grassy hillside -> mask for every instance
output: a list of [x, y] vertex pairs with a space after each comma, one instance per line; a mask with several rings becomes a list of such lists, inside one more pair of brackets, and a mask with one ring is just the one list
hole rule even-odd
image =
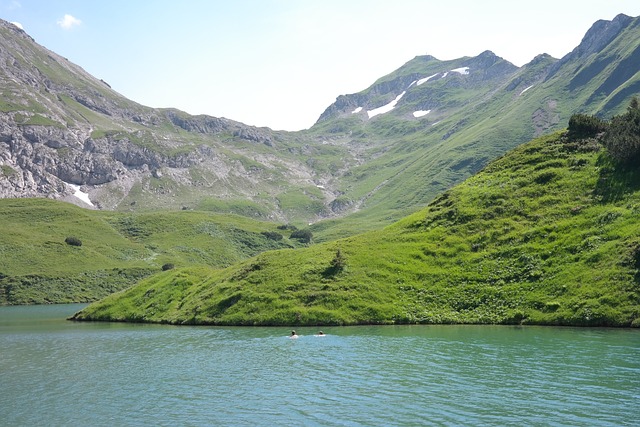
[[[640, 59], [639, 35], [640, 20], [634, 17], [618, 36], [596, 48], [590, 44], [604, 34], [596, 26], [577, 49], [560, 61], [542, 54], [519, 69], [509, 72], [509, 65], [499, 58], [493, 64], [492, 54], [486, 52], [475, 58], [462, 58], [451, 61], [440, 61], [431, 57], [417, 57], [359, 93], [340, 97], [309, 131], [324, 135], [342, 132], [350, 134], [350, 147], [357, 148], [365, 161], [354, 167], [341, 179], [339, 188], [342, 198], [353, 202], [353, 213], [341, 220], [314, 224], [313, 231], [321, 238], [346, 237], [356, 231], [369, 231], [398, 220], [424, 207], [441, 193], [479, 171], [492, 160], [521, 144], [543, 134], [561, 130], [573, 114], [579, 112], [606, 117], [623, 112], [630, 98], [640, 90], [640, 74], [634, 66]], [[390, 112], [366, 120], [367, 101], [372, 108], [390, 100], [406, 90], [406, 94]], [[464, 76], [450, 71], [445, 79], [441, 74], [420, 85], [409, 87], [409, 82], [468, 65], [470, 74]], [[430, 114], [417, 118], [411, 114], [417, 110], [429, 110]], [[356, 106], [366, 107], [358, 114], [352, 114]], [[379, 103], [375, 102], [380, 93], [388, 97]], [[495, 77], [504, 74], [503, 80]]]
[[[70, 204], [43, 199], [1, 199], [0, 207], [0, 304], [51, 303], [93, 301], [131, 285], [141, 278], [157, 272], [167, 263], [176, 266], [203, 265], [216, 268], [225, 267], [266, 250], [298, 245], [297, 241], [288, 239], [274, 240], [275, 233], [288, 236], [289, 232], [278, 230], [274, 224], [260, 222], [241, 217], [188, 211], [125, 214], [84, 210]], [[64, 242], [70, 236], [80, 240], [82, 246], [73, 246]]]
[[95, 303], [75, 316], [78, 320], [105, 320], [238, 325], [303, 325], [385, 323], [506, 323], [578, 325], [640, 326], [640, 171], [616, 168], [596, 140], [569, 141], [557, 133], [520, 146], [463, 183], [441, 195], [426, 208], [382, 230], [298, 250], [269, 251], [223, 270], [198, 267], [172, 270], [145, 279], [136, 286]]

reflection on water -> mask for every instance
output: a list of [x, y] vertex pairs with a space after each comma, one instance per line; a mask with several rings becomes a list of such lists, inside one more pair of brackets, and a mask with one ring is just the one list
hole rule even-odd
[[354, 426], [503, 425], [614, 426], [635, 425], [640, 417], [640, 330], [478, 326], [375, 326], [322, 328], [328, 335], [316, 338], [316, 328], [297, 328], [298, 340], [289, 339], [290, 328], [252, 328], [184, 327], [98, 323], [76, 323], [63, 320], [82, 306], [0, 307], [0, 425], [83, 425]]

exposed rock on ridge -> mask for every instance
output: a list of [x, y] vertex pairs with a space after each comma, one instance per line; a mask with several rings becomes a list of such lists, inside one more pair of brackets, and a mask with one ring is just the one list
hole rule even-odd
[[[278, 137], [271, 129], [251, 127], [231, 120], [206, 116], [191, 116], [174, 109], [158, 110], [142, 106], [123, 97], [102, 80], [98, 80], [64, 58], [38, 45], [22, 30], [0, 19], [0, 81], [3, 91], [0, 107], [0, 197], [44, 197], [72, 199], [73, 190], [65, 183], [83, 185], [100, 208], [115, 208], [127, 199], [129, 190], [138, 185], [150, 191], [163, 184], [149, 186], [149, 180], [162, 180], [163, 175], [174, 177], [184, 185], [194, 184], [189, 168], [199, 168], [198, 176], [209, 175], [224, 179], [231, 175], [242, 175], [241, 169], [230, 165], [222, 167], [221, 163], [235, 163], [238, 159], [218, 155], [215, 148], [222, 140], [243, 141], [274, 147]], [[291, 169], [308, 168], [303, 163]], [[271, 158], [265, 166], [272, 169]], [[156, 190], [161, 195], [167, 188]], [[220, 193], [230, 193], [219, 188]]]

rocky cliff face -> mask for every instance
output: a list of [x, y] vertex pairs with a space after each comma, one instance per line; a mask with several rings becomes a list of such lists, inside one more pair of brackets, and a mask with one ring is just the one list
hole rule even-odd
[[[303, 175], [302, 185], [315, 186], [312, 172], [303, 160], [287, 159], [288, 168], [280, 167], [284, 159], [275, 151], [270, 154], [247, 153], [247, 145], [261, 145], [272, 151], [284, 133], [249, 126], [230, 120], [206, 116], [191, 116], [175, 109], [151, 109], [132, 102], [111, 89], [107, 83], [88, 74], [81, 68], [39, 45], [23, 31], [9, 23], [0, 20], [0, 82], [3, 88], [0, 103], [0, 197], [39, 197], [62, 198], [87, 207], [87, 202], [73, 196], [77, 191], [73, 185], [79, 186], [88, 194], [93, 207], [108, 209], [139, 207], [177, 207], [197, 204], [202, 197], [216, 196], [249, 198], [262, 191], [271, 192], [276, 190], [264, 185], [255, 185], [256, 171], [247, 170], [244, 165], [252, 163], [255, 170], [277, 170], [280, 181], [301, 184], [299, 177]], [[273, 203], [274, 216], [285, 216]], [[200, 188], [200, 195], [194, 195], [193, 188]]]

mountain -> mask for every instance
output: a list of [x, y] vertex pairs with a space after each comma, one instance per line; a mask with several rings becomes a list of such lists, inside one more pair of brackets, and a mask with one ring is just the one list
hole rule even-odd
[[[318, 187], [320, 180], [328, 179], [327, 163], [320, 159], [311, 167], [307, 154], [321, 157], [332, 150], [312, 138], [248, 126], [228, 119], [205, 116], [192, 116], [174, 109], [152, 109], [128, 100], [110, 88], [106, 82], [95, 78], [67, 60], [37, 44], [23, 31], [8, 22], [0, 21], [0, 81], [3, 87], [0, 102], [0, 193], [2, 197], [37, 197], [60, 198], [88, 207], [123, 210], [188, 208], [229, 212], [277, 220], [315, 216], [314, 209], [324, 209], [323, 199], [332, 195]], [[73, 196], [79, 191], [88, 195], [81, 199]], [[336, 161], [331, 167], [341, 167], [344, 162]]]
[[190, 115], [174, 109], [152, 109], [130, 101], [76, 65], [41, 46], [21, 30], [8, 22], [0, 21], [0, 79], [3, 88], [0, 103], [0, 197], [43, 197], [61, 199], [96, 209], [129, 211], [185, 208], [237, 214], [284, 223], [313, 224], [312, 231], [321, 240], [378, 228], [423, 207], [442, 192], [481, 169], [491, 160], [538, 135], [564, 127], [570, 115], [577, 112], [608, 116], [622, 111], [632, 95], [640, 90], [640, 76], [637, 72], [640, 38], [639, 19], [619, 14], [613, 21], [597, 21], [576, 49], [559, 60], [543, 54], [520, 68], [488, 51], [476, 56], [444, 61], [420, 55], [359, 93], [340, 96], [326, 109], [312, 128], [301, 132], [282, 132], [248, 126], [228, 119]]
[[400, 217], [412, 206], [422, 206], [451, 186], [478, 171], [492, 159], [498, 157], [508, 150], [539, 135], [563, 128], [572, 114], [581, 112], [606, 117], [622, 112], [632, 95], [640, 93], [640, 74], [638, 70], [640, 42], [640, 19], [621, 15], [610, 21], [597, 21], [587, 33], [578, 47], [559, 60], [542, 53], [520, 69], [488, 51], [474, 58], [462, 58], [450, 61], [440, 61], [430, 56], [418, 56], [362, 92], [341, 96], [323, 113], [314, 127], [319, 132], [342, 134], [349, 131], [352, 144], [358, 145], [369, 154], [367, 161], [351, 171], [351, 175], [343, 181], [345, 190], [353, 188], [356, 195], [371, 191], [359, 218], [379, 222], [383, 216]]
[[601, 326], [640, 326], [640, 169], [635, 165], [627, 169], [613, 163], [596, 138], [570, 139], [561, 131], [521, 145], [470, 178], [441, 195], [426, 208], [386, 228], [302, 249], [266, 252], [223, 270], [189, 268], [158, 274], [90, 306], [73, 316], [77, 320], [141, 321], [184, 324], [255, 325], [325, 325], [423, 323], [481, 323]]

